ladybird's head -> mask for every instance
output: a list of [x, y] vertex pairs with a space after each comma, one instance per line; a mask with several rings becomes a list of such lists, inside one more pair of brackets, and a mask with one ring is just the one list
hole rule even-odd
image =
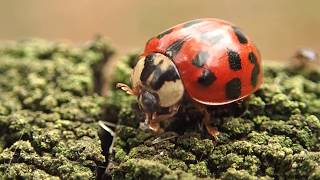
[[138, 102], [141, 109], [146, 113], [147, 117], [157, 118], [158, 115], [168, 113], [170, 113], [165, 110], [173, 106], [179, 106], [180, 103], [184, 94], [184, 87], [183, 85], [176, 67], [172, 60], [166, 56], [160, 53], [153, 53], [146, 56], [142, 56], [139, 60], [134, 68], [131, 78], [132, 85], [134, 89], [139, 89], [138, 94]]

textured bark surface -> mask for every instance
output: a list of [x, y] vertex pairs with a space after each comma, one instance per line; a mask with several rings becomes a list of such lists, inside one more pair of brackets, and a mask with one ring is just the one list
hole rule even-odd
[[[165, 133], [157, 135], [148, 130], [144, 130], [139, 127], [144, 118], [138, 109], [135, 99], [118, 90], [112, 88], [107, 98], [96, 94], [101, 88], [101, 67], [112, 53], [112, 49], [100, 39], [79, 47], [33, 39], [0, 45], [0, 179], [16, 178], [37, 179], [95, 179], [97, 174], [101, 175], [107, 165], [105, 157], [110, 141], [108, 133], [102, 133], [99, 139], [98, 133], [100, 129], [97, 122], [102, 119], [118, 124], [112, 153], [109, 157], [109, 163], [104, 177], [111, 177], [115, 179], [196, 179], [200, 178], [215, 179], [271, 179], [275, 178], [320, 179], [320, 173], [320, 70], [296, 69], [292, 67], [272, 66], [264, 67], [265, 83], [261, 89], [242, 103], [210, 108], [213, 123], [218, 127], [220, 134], [215, 144], [200, 127], [201, 115], [186, 101], [174, 120], [162, 124], [166, 129]], [[128, 83], [130, 72], [136, 60], [136, 55], [130, 55], [123, 58], [117, 66], [113, 81]]]
[[102, 154], [101, 144], [98, 135], [98, 126], [97, 121], [101, 120], [104, 109], [105, 99], [95, 93], [95, 82], [100, 82], [99, 71], [99, 65], [107, 60], [113, 51], [103, 40], [98, 39], [83, 46], [77, 47], [62, 43], [55, 43], [32, 39], [16, 42], [3, 44], [0, 48], [0, 70], [1, 74], [0, 81], [0, 179], [12, 178], [41, 179], [95, 179], [97, 166], [106, 166], [105, 158]]

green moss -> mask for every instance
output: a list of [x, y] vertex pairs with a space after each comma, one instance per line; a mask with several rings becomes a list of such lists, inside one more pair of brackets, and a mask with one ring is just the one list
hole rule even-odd
[[207, 167], [206, 162], [202, 161], [203, 162], [200, 162], [196, 164], [191, 164], [190, 167], [189, 172], [190, 172], [199, 177], [207, 177], [211, 175], [211, 174], [208, 168]]
[[60, 179], [59, 177], [48, 174], [44, 171], [36, 168], [36, 167], [28, 165], [24, 163], [15, 163], [11, 165], [6, 169], [1, 168], [1, 171], [5, 174], [0, 174], [1, 179], [4, 179], [9, 177], [13, 179], [17, 179], [21, 178], [26, 179], [30, 178], [39, 179], [49, 179], [56, 180]]
[[265, 176], [259, 177], [259, 178], [250, 174], [250, 173], [245, 170], [237, 170], [233, 168], [229, 168], [227, 171], [222, 174], [221, 179], [230, 180], [251, 180], [264, 179], [262, 180], [267, 179], [265, 180], [269, 179], [273, 179], [271, 177]]
[[185, 162], [192, 163], [190, 162], [195, 162], [196, 160], [196, 156], [190, 152], [187, 151], [180, 147], [178, 147], [178, 149], [177, 147], [173, 153], [173, 157], [179, 159], [180, 159]]
[[[218, 108], [212, 108], [216, 125], [220, 132], [217, 140], [214, 144], [212, 139], [198, 128], [199, 117], [192, 106], [185, 104], [174, 120], [162, 125], [168, 130], [162, 135], [153, 134], [149, 131], [140, 129], [138, 123], [143, 121], [143, 116], [139, 110], [134, 99], [119, 91], [113, 90], [109, 100], [111, 109], [117, 109], [117, 114], [106, 113], [120, 124], [117, 129], [118, 137], [115, 142], [114, 152], [110, 157], [110, 167], [108, 172], [116, 179], [133, 177], [139, 179], [182, 179], [176, 172], [181, 172], [189, 178], [250, 179], [272, 179], [276, 178], [301, 179], [311, 178], [315, 179], [319, 177], [320, 127], [319, 101], [320, 95], [320, 79], [319, 72], [304, 70], [298, 71], [282, 66], [266, 66], [264, 70], [265, 82], [262, 88], [242, 103]], [[125, 59], [115, 72], [115, 83], [121, 79], [127, 81], [134, 60], [132, 56]], [[124, 155], [119, 158], [119, 152]]]
[[224, 120], [224, 124], [222, 125], [223, 129], [227, 132], [232, 136], [237, 136], [247, 134], [253, 130], [254, 124], [252, 121], [250, 121], [240, 118], [229, 118]]
[[2, 77], [0, 81], [0, 179], [12, 178], [17, 179], [60, 179], [94, 179], [97, 166], [105, 166], [105, 158], [102, 154], [101, 144], [98, 135], [98, 121], [102, 119], [106, 98], [97, 95], [95, 91], [96, 71], [94, 67], [98, 64], [107, 60], [112, 51], [102, 39], [98, 39], [82, 47], [75, 47], [62, 43], [55, 43], [42, 40], [32, 39], [4, 44], [0, 46], [0, 70]]
[[112, 178], [115, 179], [168, 179], [183, 179], [187, 178], [194, 179], [195, 177], [191, 175], [187, 175], [187, 174], [179, 170], [172, 170], [165, 165], [160, 163], [161, 162], [147, 160], [139, 159], [130, 159], [124, 163], [119, 166], [119, 168], [115, 169], [113, 173], [112, 174]]
[[32, 39], [0, 45], [0, 71], [2, 75], [0, 81], [0, 179], [31, 179], [95, 179], [96, 170], [107, 165], [103, 155], [99, 137], [97, 120], [106, 120], [118, 124], [113, 150], [109, 157], [109, 163], [106, 173], [115, 179], [275, 179], [319, 179], [320, 175], [320, 83], [320, 71], [304, 69], [298, 70], [281, 66], [266, 66], [264, 70], [265, 82], [261, 89], [241, 103], [228, 106], [210, 108], [213, 120], [220, 133], [215, 143], [198, 124], [201, 118], [194, 108], [186, 101], [173, 121], [163, 123], [162, 126], [166, 129], [165, 133], [155, 134], [151, 131], [140, 128], [140, 123], [145, 119], [134, 98], [114, 88], [116, 82], [128, 83], [131, 70], [137, 59], [137, 54], [125, 56], [115, 70], [112, 87], [107, 97], [102, 97], [97, 94], [101, 88], [101, 66], [114, 51], [100, 38], [82, 47], [75, 47], [62, 43], [56, 43]]

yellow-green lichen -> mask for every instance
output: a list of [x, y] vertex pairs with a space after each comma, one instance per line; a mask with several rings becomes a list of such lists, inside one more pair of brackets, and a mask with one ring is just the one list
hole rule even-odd
[[102, 39], [98, 39], [82, 47], [76, 47], [62, 43], [55, 43], [42, 40], [32, 39], [17, 42], [5, 43], [0, 46], [0, 69], [1, 75], [0, 84], [0, 179], [92, 179], [96, 177], [96, 169], [100, 166], [106, 166], [105, 158], [102, 154], [101, 144], [98, 135], [98, 126], [97, 122], [103, 118], [104, 108], [107, 99], [96, 94], [95, 89], [97, 77], [93, 77], [98, 69], [94, 69], [95, 65], [107, 60], [113, 52]]
[[136, 61], [137, 55], [133, 54], [123, 58], [115, 70], [111, 91], [106, 98], [96, 94], [102, 85], [101, 74], [102, 65], [112, 53], [112, 49], [100, 38], [81, 47], [75, 47], [62, 43], [56, 43], [39, 40], [28, 40], [0, 45], [0, 71], [2, 75], [0, 79], [0, 179], [14, 178], [61, 179], [94, 179], [100, 168], [103, 172], [107, 164], [102, 150], [98, 132], [99, 128], [96, 121], [105, 120], [118, 124], [112, 153], [109, 156], [109, 164], [104, 174], [115, 179], [277, 179], [318, 179], [320, 175], [320, 82], [320, 71], [277, 66], [264, 68], [264, 84], [261, 89], [241, 103], [209, 108], [213, 120], [220, 133], [214, 143], [201, 126], [201, 116], [190, 103], [185, 102], [173, 121], [163, 123], [166, 133], [157, 134], [139, 127], [144, 118], [136, 103], [135, 98], [115, 89], [115, 82], [128, 83], [131, 70]]

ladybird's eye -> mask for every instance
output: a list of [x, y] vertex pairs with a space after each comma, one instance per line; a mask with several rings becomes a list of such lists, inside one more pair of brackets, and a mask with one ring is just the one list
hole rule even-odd
[[157, 95], [152, 93], [148, 91], [143, 91], [138, 97], [138, 101], [140, 106], [144, 112], [148, 113], [152, 112], [156, 112], [159, 108], [159, 101]]

